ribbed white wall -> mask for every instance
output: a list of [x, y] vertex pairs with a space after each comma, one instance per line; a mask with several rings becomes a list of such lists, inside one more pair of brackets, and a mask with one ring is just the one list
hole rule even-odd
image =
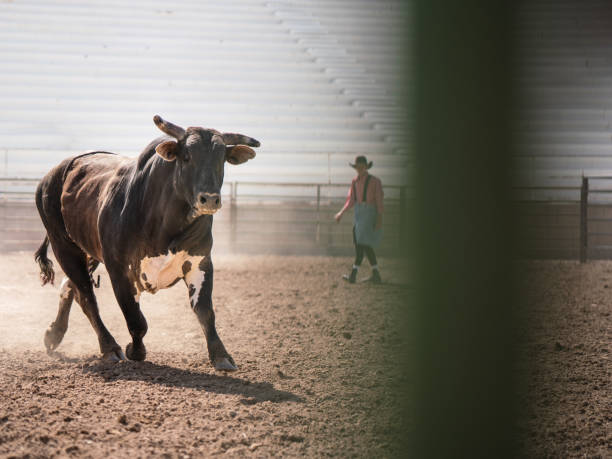
[[402, 57], [409, 53], [402, 39], [410, 24], [402, 13], [400, 0], [369, 1], [365, 0], [212, 1], [110, 0], [14, 0], [0, 3], [0, 170], [3, 176], [41, 177], [60, 158], [86, 150], [99, 149], [135, 155], [158, 133], [151, 119], [155, 113], [183, 126], [198, 125], [247, 134], [263, 142], [256, 160], [239, 167], [228, 167], [226, 179], [279, 182], [344, 182], [353, 175], [346, 162], [363, 153], [376, 162], [374, 172], [388, 184], [403, 183], [410, 156], [410, 135], [402, 126], [408, 115], [397, 100], [402, 94]]
[[580, 187], [581, 175], [612, 175], [612, 9], [606, 0], [562, 1], [541, 0], [521, 3], [516, 31], [517, 49], [518, 88], [520, 92], [519, 116], [517, 128], [519, 144], [515, 178], [516, 185], [549, 188], [520, 192], [522, 198], [540, 200], [579, 200], [579, 190], [561, 190], [554, 187]]

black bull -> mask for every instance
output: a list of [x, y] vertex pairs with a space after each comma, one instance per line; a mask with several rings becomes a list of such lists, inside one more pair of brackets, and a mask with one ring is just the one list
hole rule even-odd
[[91, 152], [64, 160], [43, 178], [36, 190], [36, 204], [47, 234], [35, 257], [40, 266], [43, 285], [54, 280], [52, 264], [46, 255], [49, 242], [56, 258], [67, 277], [62, 281], [59, 310], [56, 319], [46, 332], [44, 341], [49, 352], [58, 347], [67, 329], [70, 307], [75, 298], [96, 332], [103, 358], [113, 361], [125, 359], [123, 352], [100, 318], [94, 293], [92, 273], [99, 263], [105, 263], [117, 301], [124, 315], [132, 340], [127, 346], [125, 355], [130, 359], [143, 360], [147, 356], [143, 338], [147, 331], [147, 323], [140, 309], [139, 300], [142, 291], [154, 292], [171, 286], [182, 279], [187, 287], [191, 305], [205, 334], [210, 360], [217, 370], [235, 370], [236, 366], [216, 332], [212, 301], [213, 267], [211, 259], [213, 214], [221, 207], [220, 189], [223, 182], [224, 163], [239, 164], [255, 157], [255, 152], [248, 146], [259, 147], [259, 141], [246, 136], [196, 127], [184, 129], [155, 116], [154, 121], [158, 128], [168, 135], [152, 141], [137, 158], [128, 158], [105, 152]]

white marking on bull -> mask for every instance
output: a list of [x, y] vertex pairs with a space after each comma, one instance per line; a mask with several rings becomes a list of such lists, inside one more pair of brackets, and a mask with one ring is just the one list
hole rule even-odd
[[[192, 210], [190, 214], [190, 219], [194, 219], [200, 216], [207, 215], [212, 215], [216, 213], [219, 209], [205, 209], [198, 207], [192, 207]], [[221, 207], [220, 205], [219, 208]]]
[[183, 266], [187, 260], [191, 263], [191, 270], [198, 266], [203, 257], [201, 256], [191, 256], [185, 251], [180, 251], [175, 254], [169, 253], [155, 257], [145, 257], [140, 262], [140, 278], [139, 283], [143, 285], [148, 292], [155, 293], [159, 290], [169, 287], [177, 278], [184, 278]]
[[187, 283], [190, 294], [190, 302], [192, 309], [195, 307], [199, 298], [201, 288], [203, 283], [205, 279], [205, 272], [200, 270], [197, 265], [192, 265], [192, 270], [188, 272], [185, 276], [185, 282]]
[[62, 299], [66, 299], [69, 297], [70, 293], [70, 286], [68, 285], [69, 281], [69, 278], [65, 276], [62, 280], [61, 284], [60, 285], [60, 298]]

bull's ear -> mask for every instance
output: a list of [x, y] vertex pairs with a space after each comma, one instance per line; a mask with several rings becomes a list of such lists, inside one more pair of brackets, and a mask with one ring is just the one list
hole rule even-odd
[[173, 161], [177, 158], [178, 148], [178, 142], [171, 140], [165, 141], [156, 146], [155, 150], [157, 154], [161, 156], [164, 160], [169, 161]]
[[245, 145], [236, 145], [234, 146], [228, 146], [226, 149], [226, 161], [230, 163], [235, 165], [243, 163], [249, 160], [254, 158], [256, 155], [255, 151], [251, 148]]

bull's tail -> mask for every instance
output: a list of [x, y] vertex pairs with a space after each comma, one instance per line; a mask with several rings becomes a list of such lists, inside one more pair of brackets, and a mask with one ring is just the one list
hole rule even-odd
[[41, 272], [40, 273], [41, 285], [44, 285], [50, 282], [53, 286], [55, 275], [53, 268], [53, 264], [51, 260], [47, 257], [47, 251], [49, 243], [49, 239], [47, 235], [41, 245], [35, 253], [34, 259], [38, 264], [40, 268]]

